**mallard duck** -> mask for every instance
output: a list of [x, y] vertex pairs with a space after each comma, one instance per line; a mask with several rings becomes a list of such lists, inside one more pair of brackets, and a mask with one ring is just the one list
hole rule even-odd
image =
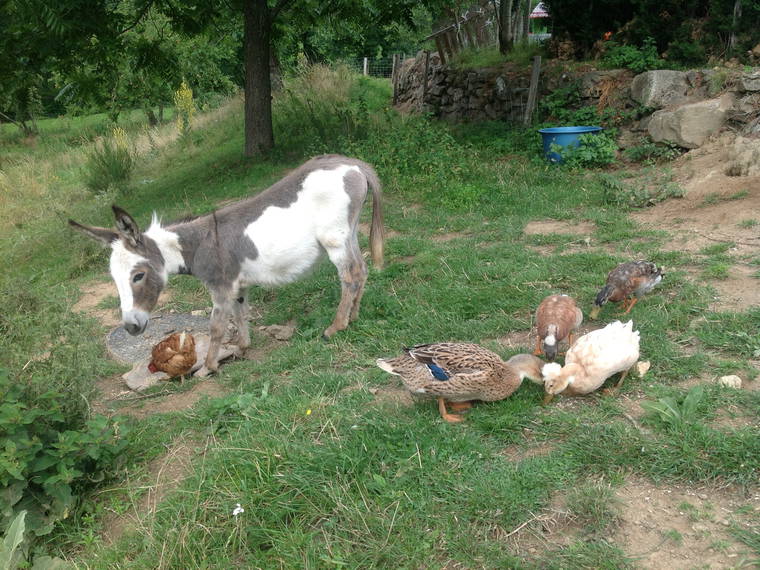
[[476, 344], [455, 342], [445, 343], [423, 344], [404, 349], [404, 354], [394, 358], [376, 360], [378, 367], [391, 374], [400, 376], [406, 387], [414, 394], [437, 398], [441, 417], [448, 422], [461, 422], [462, 417], [447, 413], [446, 402], [451, 402], [452, 410], [459, 411], [469, 408], [471, 400], [494, 401], [506, 398], [512, 394], [526, 377], [541, 384], [541, 367], [545, 362], [530, 354], [518, 354], [506, 361], [493, 352]]
[[574, 299], [566, 295], [552, 295], [545, 298], [540, 304], [536, 312], [537, 341], [534, 355], [544, 354], [549, 361], [553, 361], [556, 357], [559, 343], [567, 337], [568, 345], [572, 345], [572, 332], [583, 322], [583, 316]]
[[597, 294], [590, 316], [592, 319], [596, 319], [602, 307], [607, 301], [618, 302], [623, 301], [624, 314], [628, 314], [639, 298], [653, 289], [656, 285], [660, 283], [664, 275], [662, 268], [658, 268], [656, 264], [646, 261], [633, 261], [620, 264], [609, 272], [605, 286]]
[[564, 366], [554, 363], [546, 363], [542, 369], [545, 393], [544, 403], [550, 402], [555, 395], [563, 392], [572, 395], [588, 394], [602, 386], [606, 379], [619, 372], [624, 372], [612, 391], [619, 388], [631, 367], [636, 363], [639, 357], [639, 331], [633, 331], [633, 321], [624, 324], [619, 321], [615, 321], [602, 328], [579, 337], [566, 353]]

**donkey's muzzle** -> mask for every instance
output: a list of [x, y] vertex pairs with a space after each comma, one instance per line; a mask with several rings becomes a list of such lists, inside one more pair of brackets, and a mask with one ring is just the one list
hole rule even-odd
[[125, 329], [130, 335], [135, 336], [143, 333], [147, 326], [148, 325], [149, 317], [148, 313], [141, 311], [137, 311], [133, 310], [123, 314], [123, 325]]

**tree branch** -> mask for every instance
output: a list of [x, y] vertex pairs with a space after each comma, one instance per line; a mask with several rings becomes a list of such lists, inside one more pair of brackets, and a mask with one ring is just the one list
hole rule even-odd
[[154, 0], [150, 0], [150, 1], [146, 3], [142, 10], [133, 23], [123, 30], [119, 31], [117, 35], [121, 35], [129, 31], [137, 26], [147, 13], [154, 3]]
[[274, 21], [282, 10], [286, 8], [290, 4], [291, 4], [293, 0], [278, 0], [277, 4], [273, 7], [270, 13], [270, 22]]

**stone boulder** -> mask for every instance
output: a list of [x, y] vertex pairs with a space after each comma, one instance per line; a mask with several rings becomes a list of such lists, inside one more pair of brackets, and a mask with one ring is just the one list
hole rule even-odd
[[643, 73], [635, 76], [631, 84], [631, 97], [637, 102], [642, 105], [659, 109], [669, 106], [687, 102], [690, 86], [686, 72], [670, 70], [656, 70]]
[[683, 105], [673, 110], [661, 110], [653, 113], [647, 127], [650, 136], [654, 142], [671, 141], [684, 148], [694, 149], [702, 146], [708, 137], [719, 131], [726, 122], [728, 113], [735, 101], [730, 93], [718, 98]]
[[740, 84], [743, 91], [754, 92], [760, 91], [760, 69], [750, 73], [743, 74], [740, 80]]
[[728, 150], [728, 158], [725, 173], [730, 176], [749, 176], [760, 175], [760, 139], [741, 137], [737, 137], [733, 144]]

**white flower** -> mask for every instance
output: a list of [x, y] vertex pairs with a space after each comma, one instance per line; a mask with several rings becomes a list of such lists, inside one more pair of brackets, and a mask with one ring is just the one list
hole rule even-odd
[[242, 513], [245, 512], [240, 503], [237, 503], [235, 508], [232, 513], [233, 516], [237, 516], [237, 515]]

